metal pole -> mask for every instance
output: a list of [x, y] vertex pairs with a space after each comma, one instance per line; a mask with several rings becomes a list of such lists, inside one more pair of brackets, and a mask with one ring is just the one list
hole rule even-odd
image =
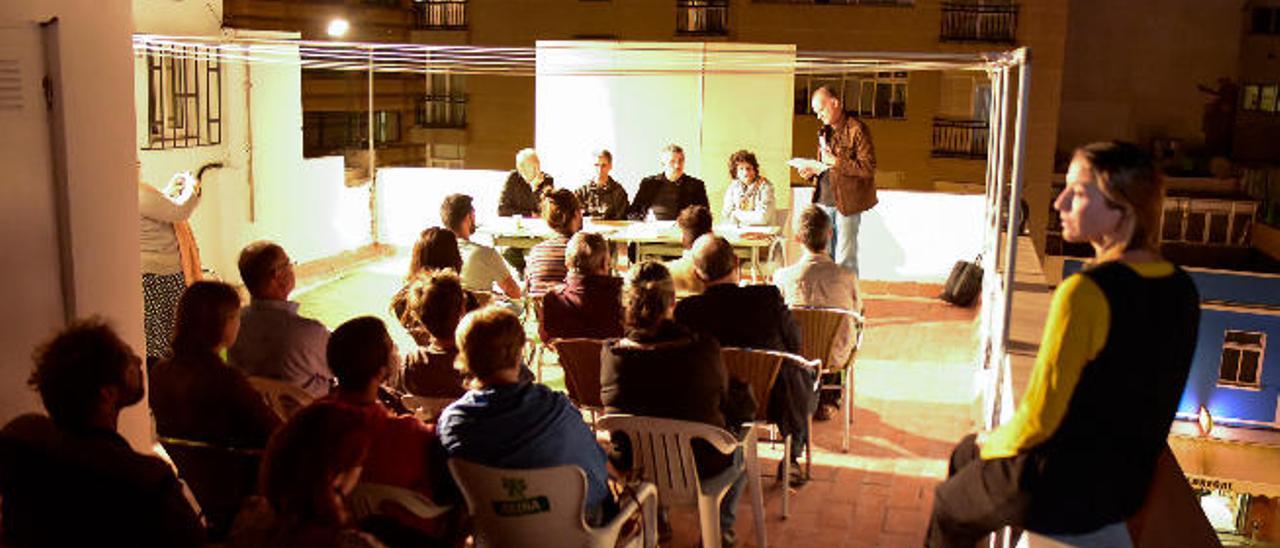
[[1012, 169], [1013, 179], [1009, 203], [1010, 211], [1008, 220], [1006, 250], [1006, 266], [1004, 274], [1004, 320], [1000, 339], [1002, 351], [1006, 346], [1009, 338], [1012, 299], [1018, 238], [1017, 229], [1020, 212], [1019, 204], [1025, 179], [1024, 175], [1027, 117], [1027, 104], [1029, 96], [1030, 74], [1029, 48], [1023, 47], [1017, 51], [1016, 56], [1019, 63], [1019, 97], [1017, 105]]
[[376, 176], [375, 128], [374, 119], [374, 65], [372, 48], [368, 48], [368, 93], [367, 98], [368, 106], [367, 121], [368, 167], [369, 186], [370, 196], [369, 200], [371, 219], [371, 242], [378, 243], [378, 227]]

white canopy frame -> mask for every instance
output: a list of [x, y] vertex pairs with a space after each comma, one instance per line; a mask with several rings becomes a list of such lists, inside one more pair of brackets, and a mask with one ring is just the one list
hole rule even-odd
[[[986, 73], [991, 82], [987, 166], [985, 178], [986, 201], [981, 262], [983, 273], [979, 344], [975, 366], [983, 409], [983, 427], [990, 430], [1008, 419], [1013, 409], [1008, 345], [1023, 190], [1030, 76], [1029, 48], [992, 52], [960, 53], [904, 52], [798, 52], [794, 62], [762, 63], [759, 56], [719, 56], [714, 63], [690, 63], [690, 58], [705, 59], [703, 44], [692, 42], [678, 44], [660, 43], [635, 48], [660, 50], [669, 54], [670, 63], [660, 62], [625, 70], [584, 65], [559, 67], [561, 71], [586, 74], [655, 74], [685, 72], [756, 74], [786, 72], [802, 75], [860, 73], [886, 71], [965, 71]], [[231, 62], [296, 64], [305, 69], [368, 72], [370, 124], [372, 128], [374, 73], [442, 73], [531, 77], [536, 75], [536, 48], [447, 45], [334, 42], [226, 36], [167, 36], [138, 34], [132, 39], [135, 53], [182, 58], [193, 55], [191, 46], [201, 46], [201, 59], [213, 55]], [[373, 142], [370, 138], [370, 181], [374, 180]]]

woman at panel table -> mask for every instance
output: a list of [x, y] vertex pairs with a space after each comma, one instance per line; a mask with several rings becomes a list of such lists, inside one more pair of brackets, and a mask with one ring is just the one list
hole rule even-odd
[[746, 150], [739, 150], [730, 156], [728, 166], [730, 177], [734, 179], [726, 191], [722, 211], [722, 218], [737, 225], [773, 225], [775, 215], [774, 202], [774, 193], [772, 184], [759, 173], [759, 165], [755, 154]]
[[1067, 185], [1053, 206], [1061, 213], [1064, 240], [1091, 243], [1097, 257], [1086, 270], [1067, 278], [1055, 291], [1029, 385], [1012, 419], [987, 435], [965, 437], [951, 454], [949, 478], [936, 489], [927, 546], [972, 546], [990, 532], [1008, 524], [1055, 537], [1068, 545], [1094, 545], [1087, 535], [1128, 519], [1143, 506], [1189, 372], [1199, 324], [1199, 296], [1188, 274], [1158, 255], [1164, 185], [1148, 155], [1135, 145], [1108, 141], [1078, 148], [1067, 175]]

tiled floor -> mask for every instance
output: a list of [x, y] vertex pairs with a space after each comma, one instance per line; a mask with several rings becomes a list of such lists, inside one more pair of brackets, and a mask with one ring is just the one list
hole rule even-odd
[[[813, 480], [793, 493], [790, 519], [780, 519], [781, 490], [771, 477], [765, 478], [766, 526], [770, 545], [812, 548], [847, 546], [921, 546], [935, 486], [946, 474], [946, 459], [953, 444], [972, 429], [974, 392], [972, 376], [975, 343], [975, 309], [956, 309], [912, 290], [905, 297], [885, 294], [892, 286], [876, 286], [865, 302], [869, 326], [855, 369], [855, 401], [850, 452], [840, 452], [841, 431], [839, 420], [815, 423]], [[333, 327], [345, 319], [364, 314], [377, 315], [395, 327], [385, 305], [399, 286], [403, 264], [394, 258], [366, 264], [347, 273], [340, 279], [316, 285], [297, 298], [303, 303], [302, 311]], [[674, 546], [698, 546], [696, 513], [677, 512], [673, 512]], [[740, 546], [755, 546], [750, 507], [743, 497], [737, 529]], [[780, 449], [762, 446], [762, 470], [771, 474]], [[547, 368], [547, 384], [559, 384], [558, 368]], [[397, 326], [394, 336], [403, 349], [412, 344]]]

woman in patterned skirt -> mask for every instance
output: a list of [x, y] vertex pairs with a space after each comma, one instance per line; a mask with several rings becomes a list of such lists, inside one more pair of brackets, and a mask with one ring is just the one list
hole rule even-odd
[[[145, 316], [146, 350], [149, 364], [172, 355], [171, 342], [178, 300], [188, 283], [198, 277], [199, 266], [184, 268], [187, 264], [198, 265], [198, 259], [194, 255], [194, 244], [187, 221], [200, 201], [201, 187], [199, 179], [188, 172], [175, 174], [163, 189], [157, 189], [139, 179], [140, 239]], [[185, 256], [180, 252], [180, 240], [189, 243], [181, 246], [191, 250]], [[184, 269], [195, 271], [184, 274]]]

